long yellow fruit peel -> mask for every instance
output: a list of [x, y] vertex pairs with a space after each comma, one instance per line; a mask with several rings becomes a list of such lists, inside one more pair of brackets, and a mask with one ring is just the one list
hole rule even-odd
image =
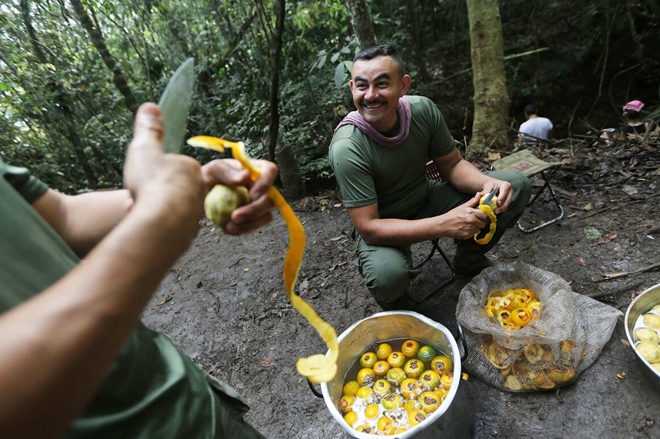
[[[278, 190], [274, 187], [269, 187], [268, 195], [280, 211], [289, 231], [289, 245], [285, 258], [283, 273], [283, 277], [288, 298], [293, 307], [308, 320], [328, 346], [329, 350], [329, 355], [318, 354], [298, 359], [296, 366], [299, 373], [314, 383], [320, 383], [330, 381], [336, 375], [337, 369], [336, 362], [338, 355], [338, 342], [336, 332], [333, 327], [323, 320], [310, 305], [293, 292], [302, 263], [302, 259], [306, 243], [306, 235], [302, 225], [292, 209]], [[259, 177], [260, 171], [253, 165], [245, 154], [243, 142], [233, 142], [210, 136], [196, 136], [187, 140], [188, 144], [194, 147], [200, 147], [224, 152], [226, 148], [230, 148], [235, 159], [241, 163], [244, 168], [248, 170], [253, 181]]]

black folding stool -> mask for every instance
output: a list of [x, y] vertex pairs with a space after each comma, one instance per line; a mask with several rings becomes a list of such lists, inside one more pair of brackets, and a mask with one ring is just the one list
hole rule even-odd
[[532, 205], [543, 192], [547, 189], [558, 209], [558, 215], [553, 218], [533, 227], [526, 227], [521, 224], [522, 217], [517, 221], [518, 228], [525, 233], [531, 233], [556, 222], [563, 218], [564, 214], [564, 210], [555, 192], [550, 183], [550, 179], [545, 171], [554, 167], [561, 166], [561, 163], [552, 163], [546, 162], [533, 155], [531, 151], [524, 149], [494, 162], [491, 167], [495, 170], [517, 170], [529, 177], [539, 174], [545, 183], [535, 195], [534, 193], [527, 207]]
[[[446, 264], [450, 271], [449, 277], [444, 278], [428, 292], [419, 298], [411, 297], [411, 300], [416, 303], [420, 303], [425, 301], [432, 296], [439, 292], [443, 288], [455, 280], [455, 273], [453, 265], [439, 245], [439, 238], [430, 240], [431, 250], [426, 257], [414, 265], [415, 269], [422, 267], [425, 264], [433, 257], [436, 252], [440, 255]], [[437, 170], [433, 161], [428, 161], [426, 165], [426, 175], [429, 180], [443, 181]]]

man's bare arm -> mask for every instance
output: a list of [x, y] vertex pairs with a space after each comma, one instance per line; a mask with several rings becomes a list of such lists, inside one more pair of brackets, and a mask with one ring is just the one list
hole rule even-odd
[[0, 316], [0, 437], [23, 438], [59, 437], [64, 433], [72, 421], [84, 408], [102, 382], [126, 338], [137, 322], [142, 310], [168, 269], [188, 247], [196, 235], [205, 189], [198, 163], [191, 158], [164, 156], [158, 142], [162, 137], [162, 124], [157, 107], [153, 105], [141, 109], [137, 115], [135, 137], [129, 148], [127, 180], [136, 201], [130, 212], [91, 252], [79, 266], [47, 290]]
[[379, 217], [377, 204], [348, 209], [349, 216], [361, 237], [367, 244], [387, 246], [409, 245], [427, 240], [444, 237], [451, 237], [459, 239], [465, 239], [472, 236], [485, 226], [486, 214], [475, 208], [480, 200], [478, 194], [466, 203], [442, 215], [423, 219], [411, 220]]
[[83, 257], [124, 218], [133, 202], [128, 190], [122, 190], [86, 193], [74, 196], [65, 195], [49, 188], [46, 193], [33, 203], [33, 206], [39, 213], [64, 239], [79, 256]]

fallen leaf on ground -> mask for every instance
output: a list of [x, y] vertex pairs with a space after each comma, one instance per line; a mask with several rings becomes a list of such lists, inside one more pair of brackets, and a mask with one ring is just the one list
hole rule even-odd
[[159, 307], [167, 303], [172, 300], [172, 298], [171, 296], [167, 296], [165, 299], [156, 305], [156, 307]]
[[600, 244], [609, 242], [616, 238], [619, 235], [615, 232], [611, 232], [607, 234], [599, 239], [597, 243]]

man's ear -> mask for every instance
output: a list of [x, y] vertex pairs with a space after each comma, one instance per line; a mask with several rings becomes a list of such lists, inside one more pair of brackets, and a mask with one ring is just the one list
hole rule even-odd
[[352, 78], [349, 82], [349, 86], [351, 91], [355, 90], [354, 89], [354, 82]]
[[410, 86], [411, 81], [411, 77], [407, 74], [405, 74], [402, 79], [402, 91], [401, 96], [405, 95], [408, 91]]

